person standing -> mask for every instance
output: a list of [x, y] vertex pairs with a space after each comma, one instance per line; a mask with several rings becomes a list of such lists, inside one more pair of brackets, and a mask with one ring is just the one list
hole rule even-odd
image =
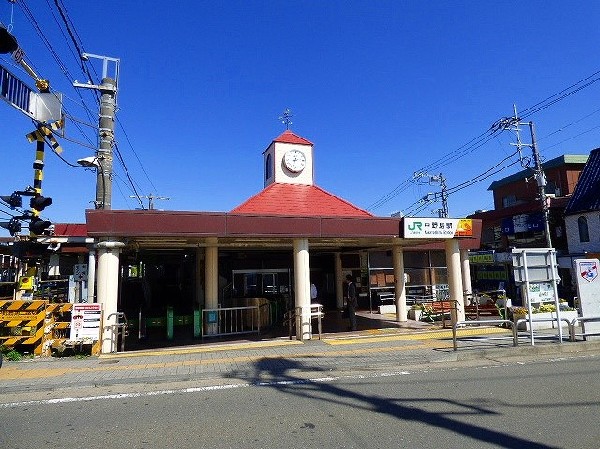
[[353, 331], [357, 330], [356, 312], [357, 302], [357, 293], [355, 284], [352, 280], [352, 277], [349, 273], [346, 277], [347, 288], [346, 289], [346, 298], [348, 314], [349, 319], [350, 323], [350, 329]]
[[318, 294], [316, 286], [314, 283], [311, 283], [310, 287], [310, 291], [311, 303], [317, 303]]

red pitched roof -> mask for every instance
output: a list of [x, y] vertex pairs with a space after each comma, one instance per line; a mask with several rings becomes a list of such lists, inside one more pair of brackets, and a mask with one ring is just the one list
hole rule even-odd
[[276, 142], [296, 144], [313, 145], [311, 142], [306, 139], [295, 134], [291, 130], [286, 130], [279, 136], [272, 141]]
[[54, 226], [54, 235], [57, 236], [80, 237], [87, 237], [87, 229], [86, 224], [61, 223], [56, 223]]
[[231, 213], [250, 214], [276, 215], [312, 217], [319, 216], [364, 217], [372, 217], [373, 215], [366, 211], [355, 206], [349, 202], [334, 195], [316, 186], [279, 183], [273, 183], [231, 211]]

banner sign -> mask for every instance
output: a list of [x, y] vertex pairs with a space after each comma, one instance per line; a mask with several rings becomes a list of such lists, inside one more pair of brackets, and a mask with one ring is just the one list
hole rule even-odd
[[489, 251], [470, 251], [468, 255], [469, 262], [473, 264], [495, 264], [495, 253], [494, 249]]
[[70, 336], [70, 340], [75, 340], [90, 339], [96, 341], [99, 339], [101, 324], [101, 304], [97, 303], [90, 304], [73, 304], [71, 317]]
[[472, 219], [466, 219], [432, 218], [424, 218], [406, 217], [403, 219], [404, 225], [404, 238], [437, 239], [449, 239], [457, 237], [473, 237]]

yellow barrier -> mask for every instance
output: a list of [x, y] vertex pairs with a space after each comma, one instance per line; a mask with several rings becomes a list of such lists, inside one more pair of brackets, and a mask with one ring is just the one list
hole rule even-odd
[[[53, 348], [64, 348], [70, 337], [71, 315], [73, 304], [69, 303], [50, 303], [46, 300], [0, 300], [0, 344], [10, 347], [25, 345], [32, 346], [34, 355], [51, 355]], [[98, 340], [91, 346], [91, 353], [95, 355], [100, 353], [100, 345]]]
[[28, 301], [19, 300], [19, 301], [0, 300], [0, 343], [6, 346], [11, 347], [18, 345], [25, 345], [32, 346], [34, 355], [41, 355], [43, 350], [44, 329], [47, 301], [38, 300]]

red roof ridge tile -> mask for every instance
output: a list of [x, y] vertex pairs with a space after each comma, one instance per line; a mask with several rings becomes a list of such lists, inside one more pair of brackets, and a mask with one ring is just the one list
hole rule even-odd
[[288, 143], [296, 144], [313, 145], [313, 143], [306, 139], [302, 137], [297, 135], [289, 130], [287, 130], [273, 140], [273, 142]]
[[299, 216], [303, 217], [326, 216], [349, 217], [373, 217], [371, 213], [354, 205], [348, 201], [326, 191], [318, 186], [310, 185], [279, 183], [273, 183], [232, 210], [231, 213], [273, 215]]

